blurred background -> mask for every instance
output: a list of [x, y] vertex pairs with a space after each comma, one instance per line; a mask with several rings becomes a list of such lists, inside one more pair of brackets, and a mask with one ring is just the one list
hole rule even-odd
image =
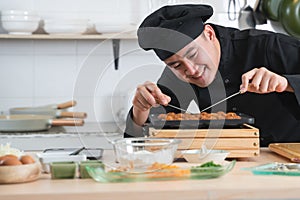
[[[0, 34], [0, 113], [8, 114], [9, 109], [14, 107], [37, 106], [63, 102], [74, 99], [79, 103], [70, 110], [77, 111], [83, 111], [87, 113], [86, 124], [116, 124], [122, 131], [127, 112], [131, 105], [132, 96], [137, 86], [147, 80], [156, 82], [164, 67], [163, 63], [151, 52], [142, 51], [138, 46], [136, 38], [136, 29], [144, 18], [151, 12], [164, 5], [188, 3], [200, 3], [212, 5], [215, 12], [209, 22], [242, 29], [253, 28], [268, 30], [299, 37], [300, 28], [299, 15], [300, 1], [284, 0], [194, 0], [190, 1], [182, 0], [44, 0], [0, 0], [1, 13]], [[25, 21], [30, 21], [32, 27], [23, 27]], [[118, 57], [118, 66], [116, 69], [115, 58]], [[114, 132], [115, 128], [108, 130]]]

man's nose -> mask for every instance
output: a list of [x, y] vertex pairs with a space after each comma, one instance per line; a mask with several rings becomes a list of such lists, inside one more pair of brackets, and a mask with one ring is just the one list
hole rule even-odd
[[195, 63], [192, 62], [188, 60], [186, 60], [184, 64], [185, 66], [185, 73], [187, 76], [194, 75], [196, 73], [197, 69]]

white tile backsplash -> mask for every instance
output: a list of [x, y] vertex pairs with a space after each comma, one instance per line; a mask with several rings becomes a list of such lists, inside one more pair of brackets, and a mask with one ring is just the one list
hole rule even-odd
[[36, 56], [34, 74], [35, 78], [34, 87], [35, 97], [67, 97], [71, 98], [73, 93], [73, 89], [76, 78], [76, 59], [75, 54], [71, 56]]
[[[32, 95], [31, 97], [24, 98], [20, 97], [16, 98], [12, 97], [3, 98], [2, 96], [0, 99], [0, 114], [3, 115], [8, 115], [9, 113], [9, 108], [22, 107], [30, 107], [34, 105], [33, 99]], [[2, 89], [0, 90], [1, 92], [2, 90]]]
[[1, 72], [0, 73], [0, 98], [32, 98], [33, 96], [34, 75], [33, 71], [34, 67], [32, 56], [8, 55], [0, 55], [1, 64], [0, 67]]
[[76, 40], [38, 40], [34, 41], [34, 51], [35, 55], [39, 56], [40, 55], [55, 55], [59, 56], [64, 55], [75, 55], [76, 53], [76, 47], [77, 45]]
[[[85, 56], [108, 55], [112, 55], [113, 50], [112, 45], [112, 41], [110, 40], [77, 40], [77, 54], [81, 56], [81, 55]], [[120, 42], [123, 43], [123, 41]]]
[[231, 13], [230, 14], [226, 13], [217, 13], [213, 15], [207, 22], [208, 23], [213, 23], [224, 26], [228, 26], [238, 28], [238, 21], [236, 20], [230, 20], [234, 18], [238, 19], [238, 15]]
[[1, 10], [34, 10], [35, 8], [35, 6], [36, 0], [1, 0], [0, 2], [0, 6]]
[[119, 97], [109, 96], [103, 96], [101, 97], [78, 97], [75, 99], [79, 102], [78, 103], [73, 109], [75, 111], [86, 112], [88, 117], [87, 117], [86, 121], [97, 122], [108, 122], [119, 121], [119, 117], [118, 116], [119, 112], [123, 109], [124, 106], [121, 101], [123, 99]]
[[111, 89], [113, 84], [118, 80], [118, 76], [119, 72], [114, 69], [113, 63], [113, 59], [112, 55], [108, 56], [79, 56], [78, 58], [81, 60], [77, 68], [77, 72], [75, 81], [74, 96], [79, 97], [107, 96], [111, 95]]
[[34, 41], [30, 40], [19, 40], [5, 39], [1, 39], [0, 44], [0, 55], [33, 55], [34, 53]]

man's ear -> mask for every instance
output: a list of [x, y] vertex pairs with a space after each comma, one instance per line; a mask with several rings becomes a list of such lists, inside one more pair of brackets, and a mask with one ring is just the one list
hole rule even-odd
[[212, 26], [208, 24], [205, 24], [204, 27], [203, 33], [204, 32], [206, 38], [210, 40], [214, 40], [216, 37], [215, 32]]

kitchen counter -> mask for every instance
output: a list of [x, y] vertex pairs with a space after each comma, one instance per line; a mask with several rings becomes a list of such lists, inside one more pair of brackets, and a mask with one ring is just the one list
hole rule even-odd
[[112, 149], [111, 141], [123, 137], [123, 124], [118, 125], [114, 123], [95, 123], [87, 122], [83, 127], [78, 126], [74, 127], [70, 126], [58, 127], [53, 127], [48, 130], [44, 131], [32, 132], [0, 132], [0, 138], [1, 144], [9, 143], [12, 147], [24, 150], [25, 151], [42, 151], [48, 148], [79, 148], [83, 146], [91, 148], [95, 148]]
[[[50, 200], [61, 200], [71, 199], [69, 200], [84, 199], [90, 200], [97, 199], [128, 199], [132, 200], [161, 199], [251, 199], [282, 199], [299, 198], [300, 185], [300, 181], [299, 177], [287, 176], [265, 176], [253, 175], [252, 172], [240, 170], [244, 167], [250, 167], [271, 162], [289, 162], [286, 159], [262, 147], [260, 156], [256, 157], [238, 160], [233, 170], [224, 176], [215, 179], [197, 180], [185, 180], [167, 181], [124, 183], [98, 183], [91, 179], [69, 179], [51, 180], [49, 174], [43, 174], [39, 180], [30, 183], [3, 185], [0, 186], [0, 199], [10, 200], [14, 199], [29, 200], [37, 199]], [[114, 158], [111, 150], [106, 150], [103, 159], [106, 162], [112, 162]], [[181, 163], [177, 162], [176, 165], [190, 165], [187, 163]]]

